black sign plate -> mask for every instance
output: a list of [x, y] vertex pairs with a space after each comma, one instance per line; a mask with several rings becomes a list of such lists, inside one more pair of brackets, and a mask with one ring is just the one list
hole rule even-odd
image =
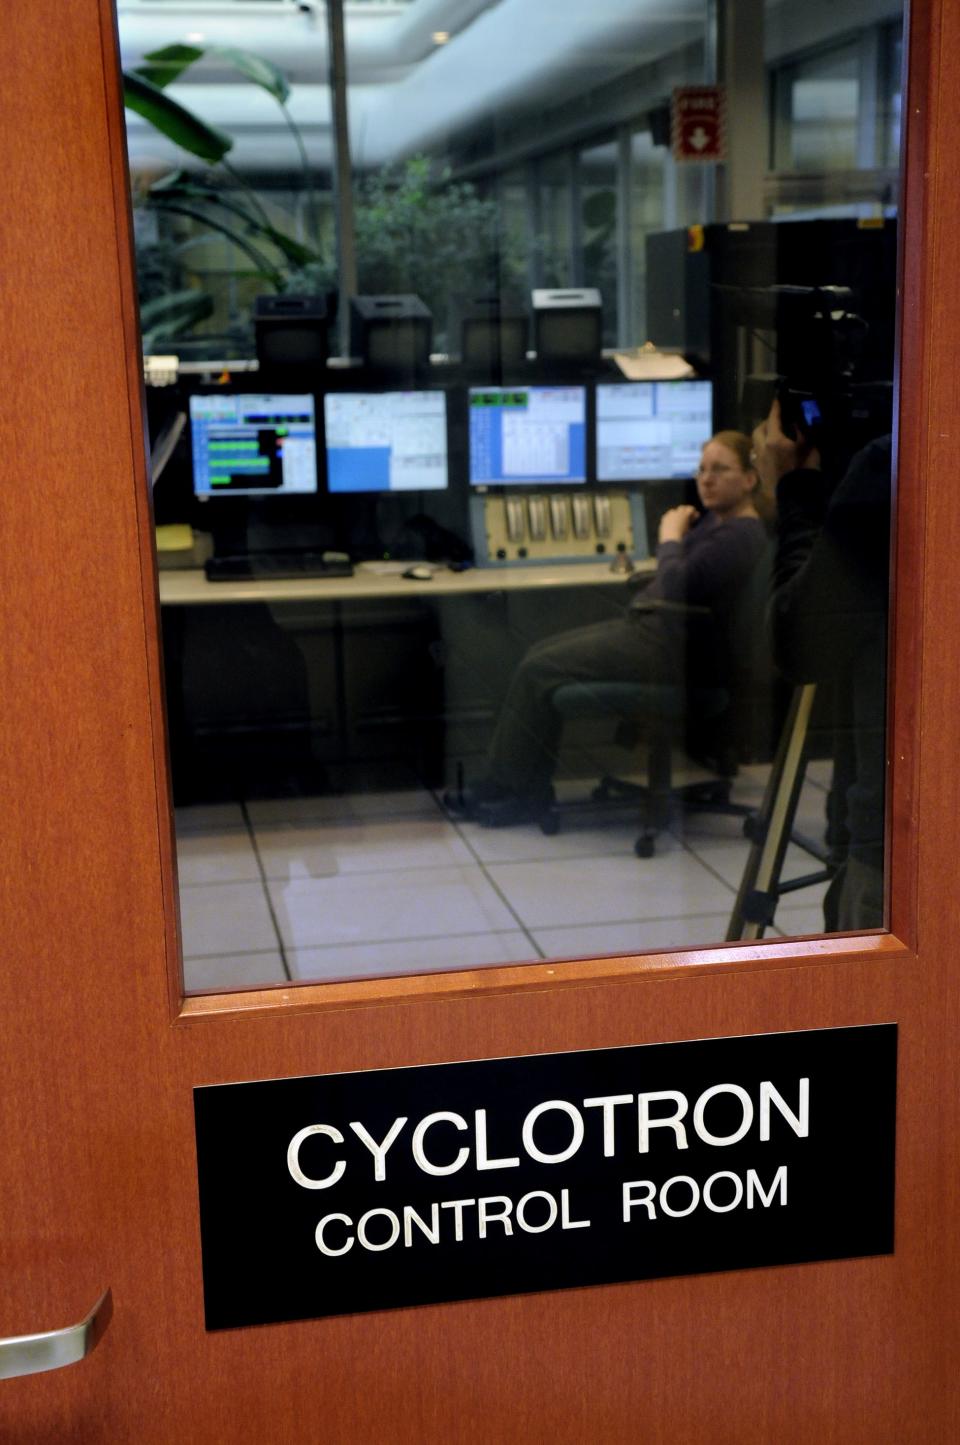
[[195, 1105], [206, 1322], [213, 1329], [532, 1291], [885, 1253], [893, 1250], [896, 1024], [585, 1051], [196, 1088]]

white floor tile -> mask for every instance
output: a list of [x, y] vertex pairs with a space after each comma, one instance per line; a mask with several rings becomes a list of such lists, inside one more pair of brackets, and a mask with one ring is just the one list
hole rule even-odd
[[274, 880], [336, 877], [341, 874], [384, 872], [400, 869], [449, 867], [473, 862], [473, 857], [454, 826], [438, 814], [433, 818], [408, 817], [354, 822], [303, 822], [271, 827], [256, 827], [257, 844], [267, 877]]
[[816, 785], [824, 789], [829, 789], [832, 781], [833, 765], [832, 759], [816, 759], [808, 762], [806, 770], [808, 778]]
[[561, 959], [648, 952], [677, 948], [692, 948], [723, 942], [729, 921], [729, 911], [667, 919], [642, 919], [620, 924], [600, 924], [584, 927], [538, 929], [534, 934], [535, 942], [547, 958]]
[[[794, 825], [818, 840], [822, 840], [826, 822], [825, 811], [826, 799], [824, 790], [808, 777], [803, 786], [795, 816]], [[742, 767], [734, 781], [731, 794], [733, 801], [757, 807], [762, 801], [770, 772], [770, 764], [755, 764]], [[710, 815], [693, 815], [692, 820], [698, 822]]]
[[343, 875], [335, 878], [271, 882], [269, 888], [285, 945], [292, 949], [336, 944], [386, 941], [514, 930], [518, 923], [477, 867], [400, 870], [375, 876]]
[[232, 881], [260, 881], [260, 870], [247, 828], [229, 829], [198, 828], [178, 834], [177, 844], [178, 873], [181, 886], [185, 887]]
[[824, 918], [822, 905], [812, 902], [802, 907], [788, 907], [783, 904], [778, 907], [775, 917], [775, 928], [782, 936], [789, 937], [824, 933]]
[[[483, 863], [501, 863], [595, 856], [632, 855], [633, 844], [640, 830], [636, 819], [611, 814], [602, 825], [572, 820], [564, 822], [559, 833], [547, 837], [536, 824], [505, 828], [484, 828], [475, 823], [462, 823], [460, 830], [473, 855]], [[672, 846], [671, 840], [664, 839], [664, 847]]]
[[248, 813], [253, 825], [267, 825], [308, 820], [352, 821], [375, 818], [410, 817], [437, 818], [442, 810], [433, 795], [423, 787], [373, 792], [360, 792], [303, 797], [251, 800], [246, 804]]
[[262, 885], [246, 883], [223, 883], [180, 890], [180, 900], [184, 958], [237, 953], [270, 952], [277, 948], [278, 941]]
[[794, 818], [793, 827], [819, 844], [824, 844], [827, 824], [826, 811], [827, 793], [811, 785], [805, 785]]
[[328, 980], [454, 970], [537, 960], [536, 951], [527, 935], [519, 931], [443, 938], [433, 938], [293, 950], [288, 958], [292, 974], [298, 980]]
[[690, 855], [677, 851], [662, 853], [649, 860], [638, 860], [634, 856], [496, 865], [489, 868], [489, 874], [528, 930], [580, 924], [608, 923], [636, 919], [678, 917], [688, 912], [722, 911], [731, 904], [731, 892]]
[[214, 804], [201, 804], [177, 808], [175, 812], [175, 825], [178, 833], [200, 829], [239, 828], [244, 826], [244, 818], [240, 803], [227, 802]]
[[[750, 849], [749, 843], [744, 837], [723, 839], [712, 837], [706, 838], [689, 833], [685, 835], [686, 846], [696, 857], [711, 868], [735, 889], [739, 887]], [[822, 867], [819, 861], [792, 843], [786, 850], [781, 878], [786, 880], [817, 871]], [[809, 896], [804, 892], [804, 900]]]
[[680, 813], [672, 822], [672, 832], [690, 846], [695, 848], [702, 844], [717, 843], [735, 845], [744, 844], [745, 838], [743, 831], [744, 821], [742, 817], [708, 813]]
[[184, 963], [184, 986], [187, 992], [215, 992], [219, 990], [240, 987], [252, 988], [288, 982], [279, 951], [270, 952], [216, 956], [188, 959]]

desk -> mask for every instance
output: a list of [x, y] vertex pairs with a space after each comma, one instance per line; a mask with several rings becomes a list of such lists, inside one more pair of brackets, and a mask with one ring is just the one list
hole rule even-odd
[[[406, 596], [452, 596], [496, 592], [531, 591], [586, 586], [615, 585], [625, 580], [623, 574], [612, 573], [609, 560], [595, 563], [558, 563], [525, 567], [473, 568], [458, 573], [441, 566], [429, 582], [406, 579], [394, 572], [382, 573], [376, 570], [378, 564], [359, 564], [352, 576], [271, 581], [255, 580], [208, 582], [202, 569], [159, 571], [159, 594], [162, 607], [241, 603], [372, 600]], [[656, 564], [653, 558], [639, 563], [633, 576], [653, 574]]]
[[[470, 569], [459, 573], [439, 566], [431, 581], [409, 580], [377, 563], [359, 565], [352, 576], [208, 582], [202, 570], [161, 570], [158, 583], [166, 637], [171, 734], [184, 758], [191, 756], [187, 698], [182, 669], [188, 614], [199, 609], [190, 637], [199, 629], [208, 640], [209, 667], [193, 665], [209, 700], [216, 690], [215, 612], [239, 606], [267, 607], [272, 624], [292, 640], [303, 659], [313, 762], [321, 764], [332, 760], [323, 750], [334, 746], [336, 759], [391, 755], [391, 728], [402, 723], [421, 749], [417, 761], [436, 778], [442, 770], [444, 754], [459, 756], [480, 747], [513, 665], [532, 639], [595, 619], [583, 588], [603, 597], [607, 616], [627, 598], [624, 575], [611, 572], [609, 560], [594, 562]], [[654, 560], [639, 565], [639, 575], [653, 575]], [[271, 688], [261, 685], [258, 701], [262, 708]], [[238, 684], [235, 667], [227, 681]], [[232, 637], [225, 622], [223, 637]]]

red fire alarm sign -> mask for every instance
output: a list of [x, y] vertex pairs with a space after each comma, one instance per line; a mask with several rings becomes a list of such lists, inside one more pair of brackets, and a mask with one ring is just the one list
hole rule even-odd
[[718, 162], [726, 159], [725, 94], [722, 85], [676, 87], [672, 94], [671, 117], [671, 142], [673, 159], [678, 162]]

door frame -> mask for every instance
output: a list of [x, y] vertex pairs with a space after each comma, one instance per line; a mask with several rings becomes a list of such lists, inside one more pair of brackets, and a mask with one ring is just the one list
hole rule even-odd
[[[10, 956], [0, 979], [0, 1010], [9, 1027], [0, 1108], [0, 1186], [8, 1256], [0, 1335], [23, 1334], [81, 1317], [106, 1284], [114, 1287], [116, 1318], [94, 1357], [78, 1369], [6, 1384], [0, 1402], [27, 1439], [93, 1440], [172, 1437], [186, 1409], [199, 1421], [207, 1369], [221, 1382], [208, 1407], [255, 1438], [298, 1439], [298, 1380], [344, 1438], [469, 1438], [460, 1407], [479, 1400], [488, 1439], [520, 1418], [571, 1442], [600, 1421], [609, 1439], [715, 1439], [732, 1418], [741, 1440], [950, 1441], [956, 1432], [960, 1262], [956, 1152], [960, 1099], [951, 1082], [960, 1024], [953, 895], [960, 780], [955, 754], [960, 701], [960, 510], [949, 487], [960, 398], [960, 287], [951, 226], [960, 201], [960, 8], [946, 0], [917, 0], [912, 6], [902, 234], [899, 465], [890, 699], [889, 932], [754, 944], [182, 998], [178, 947], [177, 894], [130, 219], [114, 16], [110, 0], [44, 0], [7, 18], [12, 74], [7, 206], [19, 223], [0, 234], [0, 262], [10, 288], [4, 335], [16, 360], [1, 426], [9, 472], [0, 537], [5, 593], [0, 675], [8, 715], [0, 752], [9, 797], [0, 877]], [[205, 1336], [202, 1327], [190, 1090], [208, 1082], [895, 1020], [901, 1027], [896, 1255], [466, 1304]], [[252, 1393], [256, 1377], [273, 1382], [269, 1402]], [[643, 1339], [642, 1367], [623, 1342]]]

